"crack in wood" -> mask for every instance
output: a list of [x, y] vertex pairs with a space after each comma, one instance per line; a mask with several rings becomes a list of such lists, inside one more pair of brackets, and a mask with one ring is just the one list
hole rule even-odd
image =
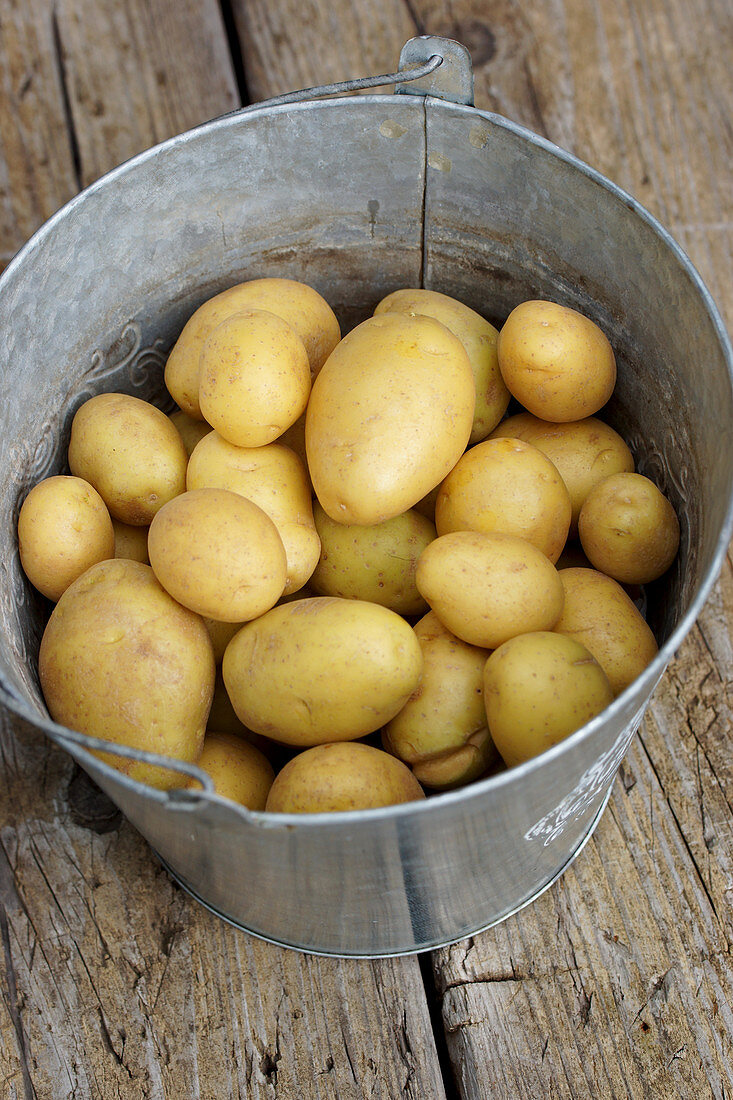
[[[645, 754], [659, 786], [660, 793], [668, 808], [676, 827], [679, 837], [684, 845], [699, 882], [706, 897], [721, 933], [727, 941], [727, 936], [724, 923], [719, 915], [713, 896], [695, 856], [692, 846], [682, 826], [669, 797], [666, 792], [657, 768], [649, 749], [646, 745], [640, 731], [639, 742]], [[654, 831], [652, 827], [651, 832], [653, 841]]]
[[[7, 899], [19, 899], [12, 871], [4, 848], [0, 843], [0, 938], [2, 944], [5, 967], [5, 987], [3, 996], [15, 1033], [23, 1084], [24, 1100], [36, 1100], [37, 1094], [33, 1084], [30, 1070], [28, 1042], [22, 1023], [21, 1010], [11, 946], [9, 925], [5, 903]], [[18, 907], [25, 909], [21, 902]]]
[[55, 5], [51, 10], [51, 24], [53, 51], [61, 92], [61, 106], [66, 128], [77, 191], [82, 189], [83, 174], [79, 140], [74, 121], [65, 55], [60, 28], [57, 9]]

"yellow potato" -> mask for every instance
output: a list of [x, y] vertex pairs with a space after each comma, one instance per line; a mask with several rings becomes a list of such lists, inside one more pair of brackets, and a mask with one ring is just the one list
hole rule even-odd
[[382, 734], [384, 747], [412, 768], [415, 775], [424, 786], [444, 789], [461, 785], [481, 776], [497, 755], [489, 736], [483, 699], [483, 669], [490, 651], [464, 643], [444, 627], [432, 610], [418, 622], [413, 629], [422, 649], [424, 665], [420, 684], [402, 709], [384, 728]]
[[169, 418], [178, 431], [189, 457], [197, 444], [204, 436], [212, 431], [211, 425], [199, 419], [195, 419], [181, 410], [176, 410], [169, 414]]
[[385, 606], [402, 615], [420, 614], [426, 610], [426, 603], [414, 584], [418, 558], [424, 549], [436, 536], [435, 526], [413, 509], [374, 526], [335, 524], [316, 501], [314, 508], [315, 525], [321, 542], [320, 559], [310, 579], [310, 588], [322, 595], [366, 600]]
[[105, 393], [87, 400], [75, 414], [72, 424], [68, 456], [71, 472], [91, 483], [98, 491], [113, 518], [132, 525], [146, 526], [163, 505], [184, 491], [188, 456], [180, 436], [171, 419], [154, 406], [135, 397], [118, 393]]
[[296, 755], [277, 775], [268, 796], [266, 808], [268, 812], [291, 813], [334, 812], [367, 809], [424, 799], [424, 792], [408, 768], [393, 756], [369, 745], [350, 742], [318, 745]]
[[414, 505], [414, 509], [434, 524], [435, 520], [435, 508], [437, 499], [442, 483], [442, 482], [437, 485], [419, 501]]
[[520, 413], [502, 422], [492, 434], [491, 438], [502, 437], [518, 438], [533, 445], [549, 458], [558, 470], [569, 492], [572, 508], [570, 535], [576, 536], [580, 509], [591, 489], [600, 481], [614, 473], [634, 471], [634, 459], [626, 443], [611, 427], [594, 417], [557, 424], [542, 420], [529, 413]]
[[114, 557], [133, 560], [149, 564], [147, 545], [148, 526], [135, 526], [123, 523], [117, 520], [113, 520], [114, 538]]
[[294, 280], [275, 278], [262, 278], [236, 285], [207, 300], [189, 319], [170, 354], [165, 369], [165, 384], [179, 407], [194, 419], [202, 419], [199, 401], [200, 354], [204, 342], [216, 326], [230, 316], [244, 309], [260, 309], [275, 314], [291, 325], [303, 342], [309, 359], [311, 375], [317, 374], [326, 358], [340, 340], [339, 324], [329, 305], [314, 288]]
[[305, 412], [279, 437], [278, 442], [283, 445], [294, 451], [301, 461], [304, 469], [311, 496], [312, 496], [312, 486], [310, 480], [310, 476], [307, 465], [307, 459], [305, 441]]
[[680, 538], [680, 527], [674, 508], [653, 482], [637, 473], [620, 473], [606, 478], [592, 489], [582, 507], [579, 520], [579, 533], [584, 552], [595, 568], [622, 583], [637, 585], [649, 583], [665, 573], [676, 557]]
[[233, 708], [224, 684], [220, 669], [217, 669], [212, 702], [207, 723], [207, 733], [212, 731], [234, 735], [240, 740], [244, 740], [258, 748], [266, 757], [271, 756], [274, 748], [281, 749], [267, 739], [247, 728], [238, 718]]
[[278, 442], [255, 448], [242, 448], [227, 442], [217, 432], [211, 432], [195, 449], [189, 461], [187, 475], [187, 489], [220, 488], [239, 493], [260, 507], [275, 522], [286, 552], [287, 564], [286, 595], [298, 591], [309, 579], [319, 559], [321, 547], [314, 520], [309, 480], [302, 462], [294, 451]]
[[32, 585], [52, 601], [57, 601], [63, 592], [92, 565], [114, 556], [115, 540], [111, 517], [102, 498], [88, 482], [77, 477], [52, 476], [38, 483], [23, 501], [18, 520], [18, 535], [21, 564]]
[[308, 465], [315, 492], [325, 512], [338, 523], [372, 525], [401, 514], [416, 503], [444, 478], [463, 452], [471, 432], [476, 392], [470, 363], [460, 340], [433, 318], [389, 313], [366, 320], [344, 338], [329, 358], [314, 383], [306, 415], [306, 444]]
[[410, 288], [395, 291], [380, 302], [374, 312], [376, 316], [386, 312], [395, 312], [432, 317], [443, 324], [460, 339], [467, 353], [473, 371], [476, 393], [474, 420], [469, 442], [473, 444], [486, 438], [505, 413], [510, 396], [499, 370], [497, 351], [498, 330], [479, 314], [461, 302], [447, 295], [433, 290]]
[[411, 627], [395, 613], [378, 605], [356, 600], [318, 597], [284, 603], [244, 626], [227, 646], [222, 667], [224, 682], [237, 715], [248, 728], [283, 743], [306, 746], [332, 741], [354, 740], [378, 729], [398, 712], [417, 685], [422, 669], [422, 653]]
[[199, 401], [202, 415], [223, 438], [238, 446], [257, 447], [271, 443], [305, 411], [311, 386], [310, 370], [304, 345], [293, 328], [274, 314], [261, 310], [246, 310], [230, 316], [215, 328], [204, 342], [200, 359]]
[[205, 617], [203, 620], [209, 634], [212, 644], [215, 660], [217, 665], [221, 664], [226, 647], [231, 639], [237, 632], [243, 624], [243, 622], [225, 622]]
[[571, 516], [571, 501], [566, 487], [554, 464], [535, 447], [518, 439], [498, 438], [483, 442], [467, 451], [444, 480], [437, 496], [435, 518], [438, 534], [443, 535], [452, 531], [467, 530], [513, 534], [534, 544], [553, 562], [557, 560], [566, 542]]
[[528, 411], [545, 420], [556, 422], [575, 421], [594, 414], [609, 400], [615, 386], [616, 368], [614, 353], [606, 336], [596, 324], [579, 312], [551, 301], [525, 301], [512, 311], [500, 331], [497, 348], [500, 370], [510, 392]]
[[440, 620], [454, 635], [473, 645], [491, 650], [517, 634], [529, 631], [551, 630], [561, 615], [563, 603], [562, 583], [554, 566], [542, 552], [525, 540], [512, 535], [458, 530], [439, 537], [425, 549], [418, 563], [416, 581], [418, 588]]
[[[275, 776], [272, 766], [262, 752], [251, 744], [232, 733], [209, 730], [205, 735], [202, 753], [197, 762], [198, 766], [211, 777], [217, 794], [245, 806], [250, 810], [263, 811]], [[186, 785], [190, 788], [199, 789], [199, 783], [192, 778]]]
[[487, 660], [484, 672], [484, 698], [490, 734], [507, 767], [513, 767], [539, 754], [564, 739], [602, 711], [613, 700], [613, 693], [605, 673], [588, 649], [573, 639], [556, 633], [534, 632], [515, 637], [498, 648]]
[[618, 695], [646, 668], [659, 650], [652, 632], [634, 603], [617, 582], [596, 570], [584, 568], [569, 568], [558, 571], [565, 593], [563, 613], [553, 630], [572, 638], [586, 646], [605, 671], [614, 694]]
[[272, 607], [282, 594], [286, 575], [286, 555], [276, 527], [264, 512], [249, 500], [226, 490], [206, 488], [186, 492], [162, 508], [151, 524], [148, 539], [150, 562], [160, 583], [179, 602], [204, 617], [227, 622], [246, 622]]
[[[39, 677], [51, 718], [67, 727], [92, 736], [194, 763], [200, 754], [214, 686], [215, 665], [209, 636], [199, 616], [181, 606], [161, 587], [149, 566], [124, 559], [113, 559], [93, 566], [62, 595], [48, 622], [40, 647]], [[105, 753], [100, 757], [128, 776], [161, 788], [180, 786], [180, 774]]]

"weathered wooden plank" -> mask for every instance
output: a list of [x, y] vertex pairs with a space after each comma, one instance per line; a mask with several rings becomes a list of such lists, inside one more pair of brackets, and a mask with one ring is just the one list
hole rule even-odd
[[444, 1093], [417, 960], [370, 962], [310, 958], [251, 939], [203, 910], [177, 889], [127, 822], [104, 833], [78, 825], [63, 804], [54, 817], [40, 798], [36, 813], [0, 830], [0, 838], [15, 884], [4, 899], [10, 954], [30, 1078], [39, 1096], [148, 1097], [310, 1097], [442, 1097]]
[[466, 1094], [501, 1096], [528, 1097], [545, 1096], [664, 1097], [727, 1096], [733, 1086], [733, 978], [728, 937], [693, 863], [687, 856], [685, 842], [642, 743], [634, 744], [608, 810], [589, 845], [558, 886], [502, 926], [435, 957], [449, 1047]]
[[231, 0], [242, 48], [246, 81], [251, 101], [260, 100], [299, 88], [396, 71], [403, 42], [419, 33], [409, 3], [398, 0], [382, 3], [377, 0], [345, 0], [337, 5], [325, 0], [317, 0], [305, 6], [288, 0], [274, 4], [265, 0]]
[[5, 0], [0, 7], [0, 208], [0, 270], [4, 267], [24, 241], [65, 200], [71, 198], [78, 188], [72, 148], [66, 128], [60, 69], [52, 7], [46, 0]]
[[70, 120], [76, 144], [82, 185], [88, 183], [123, 160], [172, 135], [241, 104], [219, 4], [212, 0], [187, 0], [150, 3], [138, 0], [123, 4], [70, 0], [59, 0], [56, 17], [60, 53]]

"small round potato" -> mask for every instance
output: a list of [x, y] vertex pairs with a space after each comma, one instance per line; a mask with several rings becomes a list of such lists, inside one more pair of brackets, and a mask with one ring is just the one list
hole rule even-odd
[[630, 450], [619, 434], [606, 424], [594, 417], [557, 424], [543, 420], [529, 413], [520, 413], [502, 422], [492, 434], [491, 438], [502, 437], [518, 438], [533, 445], [550, 459], [559, 472], [569, 492], [572, 508], [570, 535], [575, 538], [580, 509], [591, 489], [600, 481], [614, 473], [634, 471], [634, 460]]
[[526, 301], [513, 309], [500, 331], [497, 348], [500, 370], [510, 393], [530, 412], [544, 420], [559, 422], [579, 420], [595, 413], [609, 400], [615, 386], [616, 368], [614, 353], [606, 336], [594, 322], [575, 310], [550, 301]]
[[286, 557], [282, 542], [274, 524], [264, 512], [249, 500], [226, 490], [205, 488], [186, 492], [161, 509], [150, 527], [148, 542], [150, 561], [159, 582], [179, 602], [204, 617], [227, 622], [247, 622], [271, 608], [282, 594], [286, 576]]
[[[72, 729], [105, 740], [195, 763], [200, 753], [214, 688], [215, 668], [210, 640], [201, 618], [175, 601], [159, 584], [149, 566], [125, 559], [112, 559], [90, 567], [61, 597], [48, 622], [40, 647], [39, 676], [51, 718]], [[181, 785], [181, 774], [102, 752], [101, 758], [128, 776], [164, 789]]]
[[211, 425], [199, 419], [195, 419], [181, 410], [176, 410], [168, 415], [170, 419], [178, 431], [184, 444], [187, 453], [189, 457], [197, 444], [203, 437], [212, 431]]
[[76, 412], [72, 424], [68, 456], [71, 472], [91, 483], [99, 493], [113, 518], [132, 525], [147, 526], [162, 506], [184, 491], [188, 456], [180, 435], [168, 416], [151, 404], [126, 394], [104, 393], [89, 399]]
[[497, 329], [471, 308], [454, 298], [433, 290], [410, 288], [395, 291], [380, 302], [374, 311], [375, 317], [388, 311], [432, 317], [443, 324], [460, 339], [467, 353], [473, 371], [476, 391], [476, 400], [473, 425], [469, 442], [473, 444], [486, 438], [507, 410], [510, 396], [499, 370], [496, 347], [498, 336]]
[[557, 469], [549, 459], [531, 444], [518, 439], [496, 438], [481, 443], [467, 451], [444, 480], [437, 497], [435, 514], [436, 526], [439, 536], [460, 529], [511, 534], [527, 540], [537, 547], [553, 562], [557, 560], [567, 540], [572, 508], [568, 491]]
[[595, 568], [622, 583], [636, 585], [649, 583], [664, 574], [675, 559], [679, 547], [680, 527], [674, 508], [652, 481], [638, 473], [619, 473], [604, 479], [592, 489], [582, 507], [579, 519], [579, 533], [584, 552]]
[[306, 415], [306, 451], [314, 490], [325, 512], [337, 523], [372, 525], [396, 516], [414, 505], [445, 477], [465, 449], [472, 428], [475, 399], [475, 387], [469, 359], [459, 339], [440, 323], [429, 317], [389, 313], [368, 319], [347, 335], [333, 352], [314, 383]]
[[216, 432], [211, 432], [192, 453], [187, 470], [187, 489], [220, 488], [239, 493], [260, 507], [275, 523], [286, 551], [287, 565], [286, 595], [298, 591], [309, 579], [318, 561], [321, 547], [314, 521], [310, 483], [303, 463], [295, 452], [278, 442], [255, 448], [238, 447], [226, 441]]
[[117, 520], [113, 520], [115, 549], [113, 554], [117, 558], [122, 558], [141, 562], [145, 564], [149, 564], [147, 544], [148, 532], [148, 526], [135, 526], [123, 523]]
[[315, 525], [321, 542], [320, 559], [310, 579], [310, 587], [319, 594], [371, 601], [389, 608], [402, 615], [420, 614], [426, 610], [426, 603], [415, 586], [415, 573], [418, 560], [423, 550], [436, 536], [435, 526], [412, 508], [401, 515], [372, 526], [335, 524], [316, 501], [314, 508]]
[[165, 382], [169, 391], [182, 410], [195, 419], [202, 419], [199, 400], [200, 356], [203, 344], [213, 329], [228, 317], [244, 309], [260, 309], [275, 314], [291, 325], [303, 342], [309, 359], [311, 373], [314, 377], [340, 339], [340, 326], [330, 306], [314, 288], [298, 281], [278, 278], [262, 278], [236, 285], [211, 298], [196, 310], [183, 329], [168, 359], [165, 370]]
[[616, 581], [602, 573], [589, 568], [568, 568], [558, 571], [565, 593], [563, 613], [553, 630], [579, 641], [594, 655], [606, 673], [615, 697], [619, 694], [647, 667], [658, 651], [657, 643], [651, 630], [632, 600]]
[[439, 537], [426, 548], [418, 563], [416, 578], [417, 587], [443, 624], [460, 639], [479, 647], [493, 649], [515, 635], [529, 631], [551, 630], [561, 615], [563, 603], [563, 588], [556, 569], [544, 553], [527, 541], [512, 535], [471, 531], [456, 531]]
[[423, 653], [424, 666], [420, 684], [402, 709], [384, 728], [382, 734], [384, 747], [410, 766], [420, 783], [431, 788], [446, 789], [462, 785], [481, 776], [497, 755], [488, 733], [483, 697], [483, 669], [490, 651], [464, 643], [444, 627], [432, 610], [418, 622], [414, 629]]
[[115, 537], [111, 518], [103, 499], [89, 483], [78, 477], [52, 476], [38, 483], [25, 498], [18, 518], [18, 535], [21, 564], [29, 580], [38, 591], [55, 602], [67, 588], [93, 564], [114, 557]]
[[[232, 733], [208, 730], [204, 739], [203, 750], [196, 764], [213, 779], [216, 793], [255, 811], [263, 811], [275, 776], [273, 767], [261, 751], [245, 740]], [[194, 778], [187, 783], [188, 788], [198, 788], [199, 784]]]
[[282, 604], [246, 625], [231, 639], [224, 656], [222, 671], [226, 687], [238, 717], [249, 728], [282, 743], [305, 746], [340, 740], [354, 740], [378, 729], [398, 712], [417, 686], [423, 666], [421, 647], [407, 622], [389, 609], [362, 601], [317, 596]]
[[274, 314], [261, 310], [246, 310], [230, 316], [215, 328], [204, 342], [200, 360], [199, 402], [203, 417], [226, 440], [240, 447], [259, 447], [272, 442], [297, 420], [306, 408], [311, 386], [311, 378], [307, 355], [301, 339], [290, 325]]
[[604, 671], [585, 646], [571, 638], [551, 632], [532, 632], [515, 637], [501, 646], [488, 658], [484, 671], [484, 699], [489, 729], [496, 747], [507, 766], [512, 767], [534, 757], [564, 739], [602, 711], [613, 700], [613, 693]]
[[393, 756], [374, 747], [359, 743], [326, 743], [297, 754], [277, 775], [268, 796], [266, 808], [268, 812], [289, 813], [310, 813], [361, 810], [424, 799], [424, 792], [409, 769]]

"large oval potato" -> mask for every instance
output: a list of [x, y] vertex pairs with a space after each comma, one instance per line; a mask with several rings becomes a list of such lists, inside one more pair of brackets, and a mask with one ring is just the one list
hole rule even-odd
[[[112, 559], [90, 567], [61, 597], [48, 622], [40, 647], [39, 677], [51, 718], [67, 727], [92, 736], [194, 763], [200, 754], [214, 687], [215, 667], [211, 643], [202, 618], [178, 604], [161, 586], [149, 566], [125, 559]], [[181, 785], [180, 774], [109, 754], [100, 754], [102, 759], [130, 777], [163, 789]]]
[[297, 813], [350, 811], [367, 809], [424, 799], [424, 792], [408, 768], [393, 756], [369, 745], [350, 742], [338, 742], [315, 746], [296, 755], [277, 775], [268, 796], [266, 807], [268, 812]]
[[615, 386], [616, 368], [614, 353], [606, 336], [594, 322], [574, 309], [549, 301], [524, 301], [511, 312], [500, 330], [497, 347], [500, 370], [510, 392], [528, 411], [545, 420], [559, 422], [579, 420], [595, 413], [609, 400]]
[[132, 396], [120, 393], [104, 393], [89, 399], [78, 410], [73, 419], [68, 454], [70, 472], [92, 484], [104, 501], [112, 517], [130, 525], [147, 526], [163, 505], [184, 491], [188, 456], [180, 435], [170, 418], [153, 405]]
[[483, 648], [493, 649], [515, 635], [528, 631], [551, 630], [561, 615], [563, 603], [563, 588], [556, 569], [544, 553], [527, 541], [512, 535], [471, 531], [455, 531], [439, 537], [426, 548], [419, 560], [416, 575], [417, 587], [443, 624], [461, 640]]
[[340, 329], [338, 321], [327, 302], [314, 288], [295, 280], [279, 278], [262, 278], [245, 282], [229, 288], [206, 301], [194, 313], [184, 327], [166, 363], [164, 383], [181, 409], [195, 419], [202, 419], [199, 400], [200, 357], [203, 344], [214, 328], [231, 315], [247, 308], [265, 310], [278, 316], [291, 325], [303, 342], [308, 356], [312, 375], [317, 374], [326, 358], [340, 340]]
[[104, 501], [94, 488], [83, 479], [59, 475], [47, 478], [35, 485], [23, 502], [18, 519], [19, 554], [24, 571], [35, 588], [54, 602], [91, 565], [115, 555], [115, 535], [112, 521]]
[[160, 583], [179, 602], [204, 617], [225, 622], [246, 622], [271, 608], [282, 595], [287, 571], [285, 551], [276, 527], [267, 515], [253, 503], [236, 493], [211, 487], [186, 492], [166, 505], [154, 518], [147, 537], [150, 563]]
[[307, 354], [301, 339], [289, 324], [273, 313], [250, 309], [233, 314], [220, 323], [205, 340], [200, 357], [199, 402], [202, 415], [223, 438], [240, 447], [258, 447], [273, 442], [304, 413], [311, 387], [311, 378]]
[[459, 529], [510, 534], [527, 540], [537, 547], [553, 562], [557, 560], [567, 540], [572, 510], [568, 491], [558, 471], [551, 461], [534, 446], [519, 439], [497, 438], [480, 443], [466, 452], [444, 480], [437, 495], [435, 514], [436, 528], [440, 536]]
[[497, 755], [488, 731], [483, 696], [483, 670], [490, 651], [464, 643], [444, 627], [432, 610], [415, 625], [414, 630], [423, 652], [423, 672], [419, 685], [399, 713], [385, 725], [382, 735], [384, 747], [411, 767], [417, 779], [425, 786], [438, 789], [449, 789], [476, 779], [485, 772]]
[[497, 351], [498, 330], [475, 311], [456, 299], [436, 291], [417, 288], [404, 288], [391, 293], [378, 304], [374, 312], [375, 316], [388, 312], [398, 312], [432, 317], [443, 324], [460, 339], [468, 355], [474, 377], [476, 397], [473, 425], [469, 441], [472, 444], [485, 439], [501, 419], [507, 408], [510, 396], [499, 370]]
[[309, 479], [302, 461], [295, 452], [278, 441], [256, 448], [242, 448], [228, 442], [215, 432], [211, 432], [195, 449], [189, 461], [187, 473], [188, 490], [203, 488], [219, 488], [235, 492], [252, 501], [270, 517], [277, 528], [286, 551], [287, 567], [285, 594], [296, 592], [308, 581], [319, 559], [320, 542], [315, 525]]
[[436, 536], [435, 527], [428, 519], [411, 509], [400, 515], [373, 526], [345, 525], [334, 522], [316, 501], [314, 508], [315, 525], [321, 542], [320, 559], [310, 579], [310, 587], [319, 594], [372, 601], [403, 615], [419, 614], [426, 610], [426, 603], [414, 584], [417, 562], [423, 550]]
[[427, 317], [388, 313], [366, 320], [340, 342], [315, 380], [306, 414], [306, 446], [309, 469], [315, 492], [325, 512], [336, 522], [369, 525], [382, 522], [409, 509], [443, 479], [462, 454], [471, 433], [475, 400], [475, 388], [470, 363], [461, 341], [439, 322]]
[[595, 417], [563, 423], [551, 423], [525, 412], [507, 418], [493, 432], [491, 438], [504, 437], [518, 438], [535, 446], [556, 466], [568, 490], [572, 506], [570, 537], [576, 536], [580, 510], [589, 492], [598, 482], [614, 473], [634, 471], [634, 459], [626, 443], [614, 429]]
[[417, 686], [422, 669], [422, 652], [412, 629], [399, 615], [383, 607], [362, 601], [316, 596], [280, 605], [243, 627], [227, 646], [222, 667], [224, 681], [237, 715], [248, 728], [281, 742], [303, 746], [359, 738], [379, 728], [397, 712]]
[[637, 473], [619, 473], [604, 479], [591, 490], [581, 510], [578, 527], [582, 547], [593, 567], [622, 583], [636, 585], [648, 584], [665, 573], [676, 557], [680, 539], [680, 525], [672, 505], [651, 480]]
[[571, 638], [551, 632], [531, 632], [511, 639], [494, 651], [487, 660], [484, 671], [484, 698], [490, 734], [507, 767], [512, 767], [537, 755], [564, 739], [602, 711], [613, 700], [613, 693], [604, 671], [585, 646]]
[[647, 667], [658, 651], [657, 643], [650, 628], [632, 600], [618, 583], [604, 574], [590, 568], [568, 568], [559, 570], [565, 596], [563, 613], [553, 629], [584, 644], [604, 669], [615, 695], [619, 694]]

